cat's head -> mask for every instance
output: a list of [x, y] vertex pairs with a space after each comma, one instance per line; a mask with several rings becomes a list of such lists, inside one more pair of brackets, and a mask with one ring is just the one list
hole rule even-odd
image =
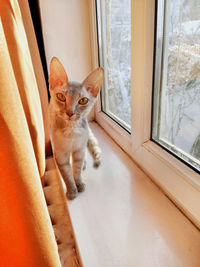
[[51, 97], [51, 101], [54, 108], [57, 112], [67, 120], [71, 121], [75, 121], [79, 119], [87, 116], [96, 100], [98, 95], [103, 78], [104, 72], [103, 68], [98, 68], [91, 72], [87, 77], [82, 83], [74, 82], [69, 82], [67, 74], [64, 68], [60, 62], [56, 57], [52, 57], [50, 64], [50, 69], [49, 84]]

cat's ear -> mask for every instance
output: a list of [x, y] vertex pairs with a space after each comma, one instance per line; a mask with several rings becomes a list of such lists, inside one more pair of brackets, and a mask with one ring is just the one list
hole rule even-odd
[[93, 95], [91, 96], [96, 97], [98, 94], [100, 90], [101, 85], [103, 80], [104, 74], [104, 69], [102, 68], [97, 68], [89, 74], [85, 80], [84, 80], [82, 84], [86, 87], [87, 91], [88, 91]]
[[50, 65], [50, 72], [49, 81], [50, 89], [52, 90], [56, 88], [63, 87], [68, 85], [68, 78], [65, 70], [63, 66], [59, 60], [55, 57], [54, 56], [51, 60]]

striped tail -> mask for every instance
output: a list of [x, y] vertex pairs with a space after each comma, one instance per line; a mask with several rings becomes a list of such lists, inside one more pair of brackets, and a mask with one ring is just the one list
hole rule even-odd
[[87, 145], [88, 149], [92, 156], [94, 161], [93, 166], [96, 168], [98, 168], [101, 163], [101, 150], [99, 146], [98, 142], [92, 131], [89, 126], [89, 137]]

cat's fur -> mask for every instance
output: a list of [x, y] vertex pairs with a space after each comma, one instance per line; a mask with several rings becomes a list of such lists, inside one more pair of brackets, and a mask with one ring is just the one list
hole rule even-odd
[[[69, 199], [75, 198], [79, 192], [84, 191], [86, 185], [82, 182], [81, 173], [85, 161], [86, 146], [94, 157], [94, 166], [98, 167], [101, 161], [101, 152], [97, 141], [88, 125], [87, 117], [97, 98], [103, 78], [104, 72], [102, 68], [98, 68], [89, 74], [85, 80], [81, 83], [68, 81], [68, 78], [63, 66], [57, 58], [53, 57], [50, 64], [50, 72], [49, 81], [51, 98], [50, 103], [50, 113], [51, 131], [53, 142], [53, 146], [54, 154], [58, 167], [67, 187], [67, 195]], [[85, 97], [88, 99], [88, 103], [80, 105], [79, 101]], [[70, 160], [71, 155], [72, 157], [72, 165], [71, 167]]]

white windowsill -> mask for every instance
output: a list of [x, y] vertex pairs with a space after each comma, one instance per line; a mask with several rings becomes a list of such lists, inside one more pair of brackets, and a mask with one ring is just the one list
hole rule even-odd
[[176, 267], [199, 267], [200, 233], [197, 229], [158, 188], [148, 177], [144, 172], [140, 170], [130, 158], [113, 141], [96, 123], [92, 123], [91, 126], [93, 131], [98, 139], [103, 152], [103, 160], [102, 164], [98, 170], [92, 168], [92, 159], [88, 156], [87, 170], [83, 174], [84, 181], [86, 184], [86, 191], [80, 194], [75, 200], [67, 202], [76, 239], [82, 260], [84, 266], [89, 267]]

